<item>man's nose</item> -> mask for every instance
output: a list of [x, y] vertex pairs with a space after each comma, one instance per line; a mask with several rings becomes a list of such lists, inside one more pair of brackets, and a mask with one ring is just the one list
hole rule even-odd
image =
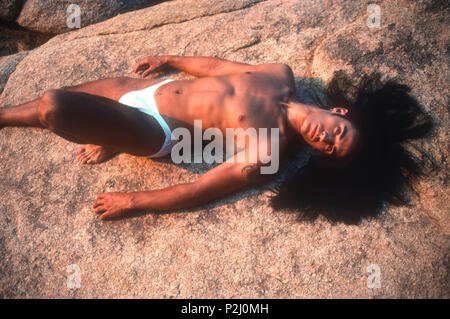
[[325, 131], [324, 131], [320, 134], [319, 138], [320, 142], [331, 143], [333, 142], [333, 138], [332, 138], [331, 134], [329, 134]]

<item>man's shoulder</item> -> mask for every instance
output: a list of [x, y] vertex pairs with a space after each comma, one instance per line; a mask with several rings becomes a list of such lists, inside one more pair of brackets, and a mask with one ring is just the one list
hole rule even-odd
[[256, 70], [271, 73], [279, 73], [284, 74], [293, 75], [293, 72], [290, 66], [286, 64], [282, 63], [269, 63], [265, 64], [261, 64], [256, 66]]
[[281, 81], [286, 82], [291, 88], [295, 88], [295, 79], [294, 74], [292, 70], [289, 65], [281, 63], [272, 63], [268, 64], [262, 64], [257, 66], [256, 71], [262, 72], [268, 74], [266, 75], [274, 77]]

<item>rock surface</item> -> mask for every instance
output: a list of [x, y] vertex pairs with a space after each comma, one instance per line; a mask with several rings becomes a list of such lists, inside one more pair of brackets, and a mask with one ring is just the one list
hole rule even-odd
[[[0, 56], [11, 54], [25, 50], [30, 50], [44, 43], [54, 35], [79, 29], [79, 28], [102, 21], [122, 13], [154, 5], [168, 0], [105, 0], [101, 1], [95, 0], [84, 0], [71, 2], [56, 0], [3, 0], [0, 3]], [[73, 4], [78, 7], [69, 7]]]
[[0, 57], [14, 54], [21, 51], [30, 50], [35, 48], [49, 40], [51, 36], [37, 32], [15, 27], [6, 27], [0, 26]]
[[20, 12], [23, 2], [23, 0], [2, 0], [0, 3], [0, 20], [11, 22], [14, 21]]
[[3, 57], [0, 57], [0, 94], [1, 94], [6, 83], [10, 75], [15, 71], [16, 67], [21, 60], [30, 52], [26, 51], [23, 51], [18, 53], [11, 55]]
[[75, 1], [45, 0], [26, 0], [21, 11], [17, 19], [18, 24], [28, 29], [38, 31], [44, 33], [57, 34], [65, 32], [72, 31], [73, 26], [67, 24], [68, 19], [72, 21], [70, 17], [78, 12], [72, 9], [69, 9], [69, 5], [74, 4], [79, 6], [81, 27], [103, 21], [118, 14], [150, 6], [163, 1], [164, 0], [85, 0]]
[[[440, 1], [378, 1], [381, 11], [380, 27], [368, 27], [367, 5], [373, 1], [346, 0], [328, 1], [265, 1], [251, 0], [233, 1], [179, 0], [120, 15], [98, 24], [58, 36], [24, 56], [9, 78], [0, 99], [0, 105], [21, 103], [41, 95], [45, 90], [112, 76], [132, 76], [131, 68], [141, 56], [156, 54], [205, 55], [252, 63], [283, 62], [291, 65], [297, 77], [298, 93], [303, 95], [314, 85], [328, 81], [334, 70], [342, 69], [352, 75], [377, 69], [387, 76], [395, 76], [413, 87], [413, 92], [439, 123], [437, 131], [426, 145], [444, 169], [439, 174], [422, 180], [416, 187], [421, 194], [416, 207], [387, 208], [379, 218], [364, 220], [358, 225], [332, 224], [323, 218], [313, 222], [298, 222], [293, 214], [274, 211], [268, 205], [269, 193], [264, 186], [246, 191], [194, 210], [164, 214], [151, 213], [113, 222], [101, 222], [93, 215], [90, 205], [98, 193], [106, 191], [133, 191], [159, 188], [196, 179], [207, 167], [192, 165], [175, 166], [168, 160], [151, 160], [122, 154], [102, 165], [85, 167], [74, 164], [74, 150], [76, 145], [40, 129], [4, 128], [0, 131], [0, 297], [42, 297], [255, 298], [348, 298], [449, 297], [449, 253], [448, 138], [448, 8]], [[68, 288], [66, 280], [74, 278], [78, 266], [81, 274], [80, 289]], [[372, 269], [378, 269], [381, 275], [380, 288], [370, 288]], [[186, 74], [176, 73], [173, 78], [188, 78]]]

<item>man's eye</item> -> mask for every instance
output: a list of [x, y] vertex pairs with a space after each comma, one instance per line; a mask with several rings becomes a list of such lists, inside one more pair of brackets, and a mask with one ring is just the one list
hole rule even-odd
[[339, 127], [338, 126], [335, 130], [335, 135], [339, 135], [341, 131], [341, 128]]
[[327, 153], [328, 152], [331, 152], [333, 148], [332, 145], [328, 145], [326, 148]]

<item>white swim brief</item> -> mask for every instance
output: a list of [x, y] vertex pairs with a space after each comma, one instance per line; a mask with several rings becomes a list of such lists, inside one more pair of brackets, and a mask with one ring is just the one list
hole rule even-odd
[[156, 154], [148, 156], [151, 158], [162, 157], [170, 153], [172, 148], [177, 142], [170, 129], [167, 123], [160, 114], [155, 101], [154, 96], [157, 89], [161, 86], [174, 80], [168, 79], [147, 88], [140, 90], [129, 92], [122, 96], [119, 100], [119, 102], [126, 105], [137, 109], [142, 112], [147, 114], [153, 117], [157, 120], [164, 132], [165, 136], [165, 140], [160, 150]]

